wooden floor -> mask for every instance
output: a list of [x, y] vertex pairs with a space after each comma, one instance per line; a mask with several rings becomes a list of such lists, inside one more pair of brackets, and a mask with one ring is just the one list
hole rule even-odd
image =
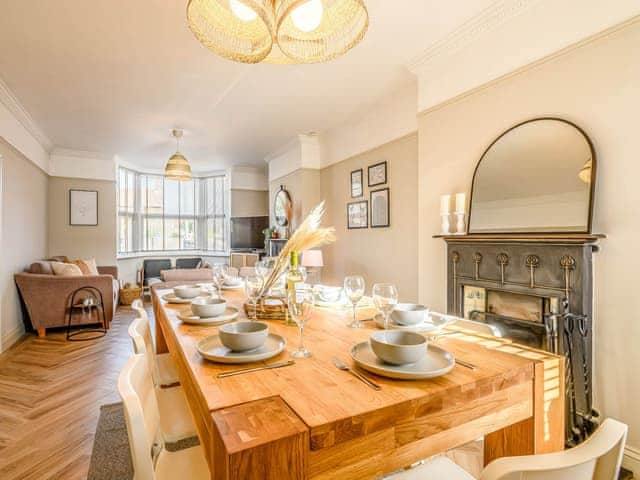
[[[0, 480], [39, 480], [62, 479], [67, 480], [86, 479], [97, 421], [101, 405], [120, 401], [116, 388], [118, 373], [133, 350], [126, 329], [135, 316], [129, 308], [120, 307], [106, 337], [88, 342], [66, 342], [64, 331], [48, 333], [44, 340], [31, 335], [0, 356]], [[482, 457], [480, 444], [470, 444], [447, 455], [472, 473], [479, 473]], [[150, 319], [152, 314], [148, 305]]]
[[133, 350], [126, 330], [134, 315], [130, 309], [120, 308], [106, 337], [88, 342], [67, 342], [63, 331], [48, 333], [44, 340], [30, 334], [17, 345], [0, 355], [0, 480], [86, 479], [100, 405], [120, 401], [117, 391], [117, 375]]

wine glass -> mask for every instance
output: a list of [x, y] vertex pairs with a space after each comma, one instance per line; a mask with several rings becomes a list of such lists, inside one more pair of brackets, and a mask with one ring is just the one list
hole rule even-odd
[[295, 358], [305, 358], [309, 357], [313, 354], [303, 346], [303, 330], [306, 323], [311, 316], [314, 305], [314, 297], [313, 292], [309, 289], [295, 289], [288, 292], [287, 300], [289, 313], [294, 322], [298, 325], [299, 331], [299, 347], [295, 350], [291, 352], [291, 356]]
[[263, 284], [263, 278], [256, 276], [250, 276], [245, 279], [245, 288], [246, 294], [249, 300], [253, 307], [253, 313], [252, 320], [257, 320], [257, 303]]
[[257, 262], [256, 261], [255, 267], [256, 273], [257, 275], [265, 280], [269, 274], [271, 270], [266, 260], [261, 260]]
[[373, 301], [377, 309], [381, 311], [384, 317], [384, 330], [388, 329], [389, 316], [397, 304], [398, 302], [398, 293], [395, 285], [387, 283], [378, 283], [373, 286], [372, 293]]
[[347, 276], [344, 280], [344, 292], [352, 304], [353, 310], [353, 321], [348, 326], [352, 328], [362, 328], [362, 323], [356, 320], [356, 305], [364, 295], [365, 287], [365, 282], [363, 276]]
[[213, 268], [213, 281], [217, 289], [218, 294], [221, 299], [222, 297], [222, 287], [224, 284], [229, 271], [228, 266], [224, 264], [216, 264]]

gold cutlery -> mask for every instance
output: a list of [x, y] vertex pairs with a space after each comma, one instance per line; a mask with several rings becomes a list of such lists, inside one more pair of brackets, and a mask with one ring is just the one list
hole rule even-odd
[[371, 388], [378, 391], [381, 390], [382, 387], [376, 384], [370, 380], [366, 377], [355, 370], [349, 367], [337, 357], [333, 357], [333, 362], [336, 367], [341, 370], [350, 372], [353, 375]]
[[474, 372], [477, 368], [475, 365], [460, 359], [456, 358], [455, 360], [456, 364], [458, 364], [465, 367], [470, 369]]
[[264, 365], [257, 367], [248, 368], [231, 371], [221, 373], [217, 375], [218, 378], [222, 378], [241, 374], [254, 372], [258, 371], [265, 370], [280, 368], [296, 364], [294, 360], [285, 361], [269, 364]]

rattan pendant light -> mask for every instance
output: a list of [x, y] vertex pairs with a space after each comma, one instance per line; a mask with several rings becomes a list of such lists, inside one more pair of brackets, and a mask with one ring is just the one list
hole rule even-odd
[[165, 178], [180, 181], [186, 181], [191, 180], [192, 177], [190, 164], [184, 156], [179, 150], [179, 141], [183, 134], [183, 130], [175, 129], [171, 132], [176, 141], [176, 151], [169, 159], [165, 167]]
[[189, 0], [187, 10], [188, 26], [201, 43], [214, 52], [228, 59], [245, 63], [257, 63], [263, 61], [271, 63], [316, 63], [330, 60], [344, 54], [362, 40], [368, 27], [368, 13], [363, 0]]

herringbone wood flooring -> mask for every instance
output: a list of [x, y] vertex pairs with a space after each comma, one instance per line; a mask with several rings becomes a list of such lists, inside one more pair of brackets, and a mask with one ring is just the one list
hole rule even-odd
[[107, 335], [101, 339], [85, 342], [66, 342], [64, 331], [52, 332], [42, 339], [30, 335], [0, 356], [0, 479], [9, 480], [86, 479], [95, 430], [101, 405], [120, 401], [117, 391], [117, 378], [120, 370], [133, 350], [126, 330], [134, 315], [131, 309], [120, 307]]

